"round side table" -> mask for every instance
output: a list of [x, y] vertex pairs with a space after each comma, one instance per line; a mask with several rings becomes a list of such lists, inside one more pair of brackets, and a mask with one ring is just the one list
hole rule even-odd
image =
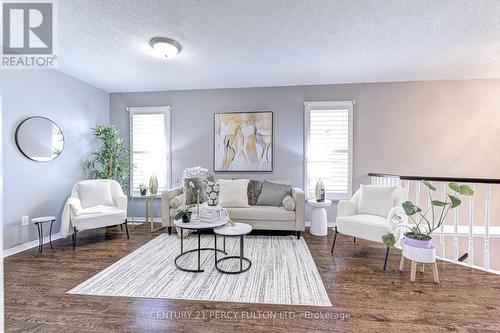
[[[228, 223], [228, 224], [214, 229], [215, 237], [215, 266], [218, 271], [222, 273], [229, 274], [239, 274], [244, 272], [250, 269], [252, 263], [249, 259], [244, 257], [244, 236], [248, 234], [252, 231], [252, 227], [250, 225], [242, 223], [236, 223], [232, 224]], [[240, 237], [240, 251], [239, 256], [227, 256], [217, 260], [217, 235], [228, 237]], [[236, 271], [229, 271], [219, 268], [219, 263], [230, 259], [239, 259], [240, 265], [240, 269]], [[248, 266], [244, 268], [243, 262], [248, 263]], [[224, 241], [224, 253], [225, 251], [225, 243]]]
[[327, 226], [327, 213], [326, 209], [332, 205], [332, 200], [326, 200], [322, 202], [319, 202], [313, 199], [307, 200], [307, 204], [312, 207], [311, 223], [310, 230], [310, 234], [317, 236], [326, 236], [328, 231]]
[[[224, 225], [229, 222], [226, 220], [222, 220], [210, 223], [202, 222], [195, 220], [185, 223], [180, 220], [175, 220], [174, 225], [180, 228], [180, 241], [181, 253], [174, 259], [174, 263], [176, 267], [180, 270], [188, 272], [205, 272], [201, 267], [201, 251], [206, 251], [206, 250], [218, 252], [216, 251], [225, 252], [221, 250], [217, 250], [216, 247], [212, 248], [208, 247], [204, 248], [201, 247], [200, 231], [213, 229]], [[183, 231], [184, 229], [193, 230], [197, 230], [197, 248], [185, 251], [183, 241], [184, 243]], [[193, 269], [180, 266], [177, 261], [182, 257], [187, 254], [193, 252], [197, 252], [197, 268]]]
[[38, 241], [39, 239], [38, 251], [40, 254], [43, 250], [43, 223], [49, 223], [50, 221], [49, 237], [49, 241], [51, 249], [53, 249], [52, 243], [51, 240], [51, 235], [53, 223], [55, 222], [55, 216], [42, 216], [44, 217], [39, 217], [31, 219], [31, 222], [37, 227], [38, 233]]

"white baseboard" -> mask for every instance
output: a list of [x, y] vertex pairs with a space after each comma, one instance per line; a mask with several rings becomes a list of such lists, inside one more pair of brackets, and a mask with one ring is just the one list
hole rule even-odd
[[[3, 256], [4, 258], [24, 251], [38, 246], [38, 239], [7, 249], [3, 251]], [[60, 234], [61, 233], [57, 233], [52, 235], [52, 241], [62, 238]], [[49, 243], [49, 238], [50, 237], [46, 236], [43, 239], [43, 244]]]
[[[328, 221], [327, 223], [327, 227], [329, 228], [333, 228], [335, 226], [335, 222], [333, 221]], [[305, 221], [305, 225], [306, 227], [310, 227], [311, 223], [310, 221]]]
[[[137, 217], [133, 218], [131, 217], [127, 217], [127, 220], [129, 224], [136, 224], [136, 225], [145, 223], [146, 220], [145, 217]], [[156, 217], [152, 220], [156, 223], [160, 223], [162, 222], [162, 218], [160, 217]]]

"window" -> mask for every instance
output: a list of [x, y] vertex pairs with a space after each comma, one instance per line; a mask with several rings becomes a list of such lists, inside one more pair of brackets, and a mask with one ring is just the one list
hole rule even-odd
[[352, 124], [353, 104], [350, 100], [345, 102], [305, 102], [305, 190], [307, 196], [314, 197], [316, 183], [320, 178], [325, 184], [326, 199], [337, 200], [350, 198], [352, 191]]
[[135, 167], [132, 173], [130, 181], [133, 192], [139, 192], [139, 184], [144, 183], [149, 186], [150, 177], [154, 174], [158, 180], [158, 190], [162, 191], [170, 186], [170, 107], [134, 107], [128, 109], [130, 113], [130, 143], [131, 161]]

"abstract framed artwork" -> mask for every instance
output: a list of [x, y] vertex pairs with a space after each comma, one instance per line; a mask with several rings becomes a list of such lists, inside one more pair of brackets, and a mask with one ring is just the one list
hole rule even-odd
[[273, 172], [273, 111], [256, 111], [254, 112], [236, 112], [218, 113], [214, 114], [214, 155], [213, 159], [215, 172]]

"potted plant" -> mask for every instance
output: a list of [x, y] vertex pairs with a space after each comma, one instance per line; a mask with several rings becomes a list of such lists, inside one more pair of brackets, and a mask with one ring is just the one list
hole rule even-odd
[[[434, 200], [432, 194], [438, 189], [430, 182], [425, 180], [421, 182], [428, 188], [428, 197], [431, 204], [429, 208], [425, 211], [411, 202], [407, 200], [401, 205], [405, 213], [412, 222], [409, 224], [398, 224], [395, 228], [403, 227], [409, 229], [404, 235], [403, 246], [411, 246], [417, 248], [423, 248], [428, 249], [433, 248], [432, 239], [432, 233], [439, 228], [444, 222], [450, 210], [457, 208], [461, 203], [461, 196], [471, 196], [475, 193], [469, 185], [461, 185], [457, 183], [449, 183], [448, 187], [452, 192], [446, 191], [446, 198], [444, 201]], [[396, 238], [393, 233], [388, 233], [382, 237], [383, 242], [388, 246], [394, 246], [396, 242]], [[396, 219], [401, 220], [401, 216], [396, 216]]]
[[145, 183], [140, 183], [139, 186], [140, 194], [141, 196], [145, 196], [147, 193], [147, 187]]
[[192, 212], [188, 210], [194, 206], [195, 205], [191, 205], [187, 206], [183, 206], [185, 207], [182, 209], [178, 209], [176, 213], [175, 218], [177, 220], [182, 219], [183, 224], [184, 223], [188, 223], [189, 221], [190, 223]]
[[96, 138], [102, 143], [98, 150], [94, 151], [91, 158], [84, 163], [84, 167], [89, 174], [90, 177], [96, 179], [112, 179], [117, 181], [122, 187], [126, 187], [128, 184], [129, 176], [134, 167], [130, 162], [130, 157], [129, 150], [124, 147], [123, 140], [120, 136], [118, 129], [111, 125], [98, 125], [92, 130]]

